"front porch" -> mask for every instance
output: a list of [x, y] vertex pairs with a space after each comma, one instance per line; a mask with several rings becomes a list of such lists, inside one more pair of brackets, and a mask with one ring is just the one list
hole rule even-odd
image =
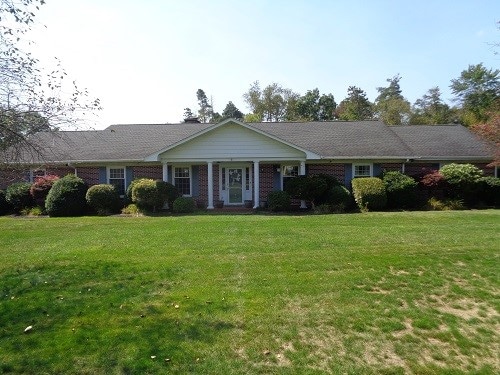
[[210, 210], [217, 209], [222, 205], [224, 209], [233, 208], [237, 210], [244, 209], [259, 209], [271, 191], [281, 190], [283, 186], [283, 171], [295, 170], [296, 175], [305, 174], [305, 160], [291, 160], [272, 163], [258, 160], [260, 161], [208, 161], [202, 164], [198, 163], [175, 162], [171, 164], [163, 160], [163, 180], [172, 183], [178, 187], [183, 195], [193, 197], [197, 202], [199, 208], [206, 208]]

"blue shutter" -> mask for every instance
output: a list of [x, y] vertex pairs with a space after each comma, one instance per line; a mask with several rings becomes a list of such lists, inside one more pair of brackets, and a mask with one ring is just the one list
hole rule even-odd
[[199, 185], [199, 166], [195, 165], [194, 167], [193, 165], [191, 169], [192, 173], [191, 180], [192, 186], [192, 190], [191, 195], [194, 197], [198, 197], [199, 195], [200, 186]]
[[379, 177], [381, 175], [382, 171], [381, 165], [379, 164], [373, 164], [373, 176], [375, 177]]
[[99, 167], [99, 182], [100, 184], [104, 184], [108, 183], [107, 178], [107, 168], [105, 167]]
[[352, 164], [346, 164], [344, 165], [345, 171], [345, 176], [344, 185], [349, 188], [351, 187], [352, 173]]
[[172, 184], [174, 184], [173, 177], [173, 170], [172, 166], [167, 166], [167, 171], [168, 181]]
[[273, 170], [273, 190], [277, 191], [281, 190], [281, 167], [277, 165], [274, 165], [272, 166]]
[[127, 189], [131, 182], [134, 178], [133, 169], [132, 167], [126, 167], [125, 170], [125, 184], [126, 182], [125, 190]]

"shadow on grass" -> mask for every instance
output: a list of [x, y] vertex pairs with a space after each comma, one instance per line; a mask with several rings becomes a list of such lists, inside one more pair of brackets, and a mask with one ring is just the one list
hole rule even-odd
[[[184, 299], [178, 306], [179, 296], [177, 289], [179, 272], [172, 268], [150, 269], [140, 268], [113, 262], [91, 262], [86, 264], [80, 261], [61, 263], [60, 267], [48, 266], [22, 268], [0, 275], [0, 346], [2, 350], [0, 354], [1, 372], [28, 373], [70, 373], [78, 369], [77, 373], [156, 373], [165, 371], [165, 366], [187, 368], [218, 339], [236, 327], [224, 318], [231, 307], [221, 302], [211, 303], [194, 299]], [[23, 333], [27, 326], [32, 326], [31, 332]]]

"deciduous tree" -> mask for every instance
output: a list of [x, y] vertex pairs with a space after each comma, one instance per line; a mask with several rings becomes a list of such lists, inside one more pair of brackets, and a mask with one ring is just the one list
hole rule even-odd
[[[56, 58], [56, 65], [49, 74], [44, 70], [40, 61], [28, 52], [23, 51], [19, 46], [26, 38], [26, 32], [30, 30], [39, 7], [44, 4], [44, 0], [24, 0], [20, 1], [0, 0], [0, 163], [8, 163], [13, 166], [22, 156], [26, 157], [30, 155], [40, 158], [43, 154], [43, 148], [48, 146], [39, 143], [33, 135], [41, 131], [48, 132], [56, 132], [60, 127], [76, 126], [80, 119], [100, 108], [99, 100], [90, 100], [87, 91], [78, 87], [75, 81], [68, 84], [66, 74]], [[61, 96], [60, 92], [70, 92], [68, 97]]]
[[489, 121], [490, 116], [500, 110], [500, 85], [499, 78], [500, 70], [487, 69], [481, 63], [476, 65], [469, 65], [468, 70], [463, 70], [459, 78], [451, 80], [450, 88], [455, 97], [455, 101], [461, 105], [462, 109], [462, 120], [465, 125], [471, 125], [477, 123]]

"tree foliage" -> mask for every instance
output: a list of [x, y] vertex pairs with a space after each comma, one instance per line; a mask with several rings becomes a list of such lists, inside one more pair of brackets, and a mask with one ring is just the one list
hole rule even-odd
[[332, 94], [320, 94], [319, 90], [317, 88], [307, 91], [304, 95], [297, 98], [295, 105], [295, 112], [290, 119], [302, 121], [324, 121], [333, 120], [335, 117], [335, 112], [337, 105]]
[[291, 90], [283, 87], [277, 83], [272, 83], [261, 90], [259, 81], [255, 81], [247, 92], [243, 95], [244, 99], [251, 111], [259, 121], [271, 122], [278, 121], [291, 120], [294, 110], [298, 95]]
[[422, 98], [416, 100], [412, 109], [412, 113], [410, 117], [410, 124], [414, 125], [429, 124], [446, 124], [454, 122], [456, 117], [456, 111], [450, 108], [451, 107], [442, 101], [439, 87], [436, 86], [428, 90], [428, 92], [422, 96]]
[[402, 78], [398, 75], [386, 80], [390, 84], [386, 87], [378, 87], [376, 91], [380, 92], [375, 101], [375, 110], [378, 118], [388, 125], [398, 125], [407, 124], [409, 120], [411, 111], [410, 103], [403, 97], [399, 82]]
[[196, 93], [197, 98], [199, 107], [198, 113], [198, 117], [199, 121], [203, 123], [207, 123], [212, 121], [213, 114], [214, 114], [212, 106], [209, 102], [207, 97], [205, 93], [202, 89], [198, 89]]
[[487, 69], [481, 64], [469, 65], [468, 69], [461, 72], [460, 78], [452, 79], [450, 87], [452, 92], [455, 96], [455, 101], [461, 105], [462, 111], [462, 122], [467, 125], [471, 125], [475, 123], [484, 122], [488, 121], [492, 114], [500, 110], [500, 85], [499, 78], [500, 70]]
[[348, 95], [346, 99], [342, 100], [337, 108], [336, 115], [341, 120], [351, 121], [373, 119], [373, 105], [368, 99], [365, 92], [361, 89], [355, 86], [350, 86], [348, 89]]
[[244, 114], [234, 105], [232, 101], [229, 101], [223, 111], [221, 116], [221, 120], [231, 118], [239, 120], [243, 120]]
[[[31, 135], [41, 131], [56, 131], [59, 127], [75, 126], [80, 118], [100, 108], [99, 100], [90, 100], [87, 91], [78, 87], [75, 81], [68, 83], [67, 75], [57, 59], [52, 70], [48, 72], [42, 68], [42, 63], [35, 57], [28, 52], [23, 51], [19, 46], [25, 41], [25, 35], [34, 23], [36, 13], [45, 0], [24, 0], [20, 1], [0, 0], [0, 162], [11, 163], [18, 160], [23, 153], [42, 155], [42, 150]], [[67, 98], [60, 95], [62, 91], [71, 93]]]

